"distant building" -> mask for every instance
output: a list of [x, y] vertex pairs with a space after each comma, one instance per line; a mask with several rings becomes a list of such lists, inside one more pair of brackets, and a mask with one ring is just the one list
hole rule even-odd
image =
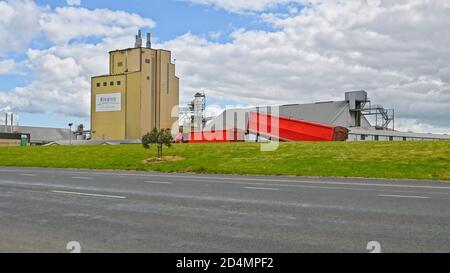
[[91, 121], [92, 139], [97, 140], [134, 140], [139, 139], [154, 128], [161, 129], [168, 129], [177, 124], [178, 116], [178, 111], [175, 107], [179, 105], [179, 79], [175, 74], [175, 65], [171, 60], [171, 51], [151, 48], [151, 37], [148, 33], [146, 47], [142, 47], [142, 40], [140, 32], [136, 37], [136, 47], [110, 52], [110, 71], [108, 75], [92, 77], [91, 100]]
[[7, 134], [11, 135], [12, 134], [16, 135], [16, 140], [19, 140], [19, 136], [25, 135], [29, 135], [29, 145], [44, 145], [52, 142], [64, 140], [69, 140], [71, 136], [74, 140], [75, 136], [72, 132], [72, 137], [70, 134], [70, 129], [56, 128], [30, 127], [28, 126], [13, 126], [13, 129], [11, 126], [7, 126], [6, 130], [4, 125], [0, 125], [0, 133], [4, 134], [5, 139]]
[[4, 133], [0, 132], [0, 147], [7, 147], [24, 146], [28, 146], [30, 143], [30, 136], [29, 134], [11, 133]]

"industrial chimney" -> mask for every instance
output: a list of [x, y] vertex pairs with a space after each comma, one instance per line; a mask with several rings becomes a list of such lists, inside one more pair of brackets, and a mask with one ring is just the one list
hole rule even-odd
[[142, 41], [141, 30], [139, 30], [138, 32], [138, 36], [137, 34], [136, 37], [135, 48], [139, 48], [142, 47]]
[[6, 113], [5, 116], [5, 130], [4, 128], [6, 134], [7, 132], [8, 134], [8, 113]]
[[151, 40], [151, 33], [147, 33], [147, 39], [146, 48], [151, 49], [152, 45]]
[[14, 114], [11, 114], [11, 133], [14, 133]]
[[11, 133], [14, 133], [14, 115], [12, 112], [10, 117], [11, 127]]

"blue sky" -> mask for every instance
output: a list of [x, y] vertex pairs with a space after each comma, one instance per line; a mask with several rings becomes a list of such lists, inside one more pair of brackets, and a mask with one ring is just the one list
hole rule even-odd
[[[241, 14], [232, 13], [227, 11], [209, 6], [194, 4], [180, 0], [129, 0], [125, 1], [121, 0], [110, 1], [106, 0], [97, 0], [93, 1], [82, 1], [81, 6], [91, 9], [101, 8], [125, 11], [153, 19], [156, 23], [156, 28], [152, 30], [156, 38], [162, 40], [169, 40], [189, 32], [200, 35], [205, 35], [212, 31], [230, 32], [234, 29], [243, 27], [247, 29], [263, 29], [271, 26], [263, 22], [254, 16]], [[65, 1], [61, 0], [57, 1], [47, 1], [41, 0], [36, 3], [53, 7], [63, 6], [67, 5]], [[222, 41], [226, 41], [228, 36], [224, 35]]]
[[[179, 36], [189, 33], [207, 38], [216, 33], [221, 33], [215, 40], [220, 43], [230, 42], [229, 34], [237, 29], [244, 28], [248, 30], [256, 29], [261, 30], [271, 30], [272, 26], [263, 21], [253, 13], [236, 13], [211, 6], [195, 4], [179, 0], [135, 0], [119, 1], [98, 0], [94, 1], [81, 1], [80, 7], [91, 9], [107, 9], [139, 14], [143, 17], [151, 18], [156, 24], [156, 28], [143, 28], [142, 32], [151, 31], [155, 42], [162, 42], [174, 39]], [[21, 112], [20, 116], [23, 123], [28, 125], [43, 126], [64, 126], [69, 120], [76, 119], [80, 122], [89, 123], [88, 119], [75, 118], [52, 113], [41, 114]], [[25, 68], [20, 75], [0, 75], [0, 90], [8, 91], [20, 86], [25, 86], [33, 82], [33, 71]], [[39, 35], [30, 42], [30, 48], [37, 49], [45, 49], [53, 45], [43, 35]], [[37, 0], [37, 4], [43, 7], [48, 6], [52, 9], [59, 7], [69, 6], [65, 0]], [[0, 59], [13, 59], [19, 62], [27, 59], [25, 52], [7, 52]], [[221, 101], [211, 98], [210, 102], [223, 106], [234, 102]], [[84, 41], [94, 43], [98, 41], [95, 37], [84, 38]], [[130, 33], [130, 40], [134, 33]], [[277, 10], [276, 7], [269, 10]]]
[[396, 109], [398, 128], [405, 131], [450, 133], [450, 40], [450, 8], [444, 2], [420, 0], [412, 2], [397, 0], [359, 0], [337, 1], [301, 0], [148, 0], [109, 1], [104, 0], [0, 0], [0, 112], [15, 112], [21, 125], [64, 127], [70, 122], [83, 123], [89, 128], [90, 77], [107, 72], [108, 50], [132, 46], [134, 33], [139, 29], [152, 32], [155, 46], [171, 50], [176, 61], [177, 73], [181, 80], [181, 104], [185, 104], [196, 91], [206, 91], [211, 113], [217, 114], [226, 107], [341, 100], [345, 91], [366, 89], [374, 103]]
[[[155, 29], [143, 29], [143, 31], [152, 31], [155, 41], [163, 41], [172, 39], [189, 32], [194, 34], [203, 35], [219, 30], [225, 34], [236, 28], [266, 28], [267, 24], [262, 23], [252, 16], [231, 13], [223, 10], [206, 6], [187, 3], [182, 1], [159, 0], [143, 1], [139, 0], [117, 1], [98, 0], [94, 1], [82, 1], [81, 6], [90, 9], [102, 8], [103, 9], [120, 10], [138, 14], [153, 19], [156, 23]], [[22, 122], [28, 125], [43, 126], [55, 126], [59, 127], [64, 126], [72, 118], [62, 115], [20, 113]], [[0, 90], [11, 90], [18, 86], [25, 86], [33, 81], [33, 72], [25, 68], [23, 75], [0, 75]], [[48, 40], [41, 36], [32, 40], [30, 44], [30, 48], [42, 49], [50, 47], [52, 45]], [[53, 9], [57, 7], [68, 6], [66, 2], [62, 0], [50, 1], [40, 0], [35, 2], [41, 6], [49, 6]], [[11, 52], [2, 56], [4, 59], [9, 58], [18, 61], [22, 61], [26, 59], [26, 55], [22, 52]], [[228, 42], [228, 35], [221, 35], [220, 42]], [[82, 119], [81, 121], [87, 123], [88, 119]], [[96, 41], [92, 37], [89, 41]], [[129, 33], [131, 37], [135, 33]]]

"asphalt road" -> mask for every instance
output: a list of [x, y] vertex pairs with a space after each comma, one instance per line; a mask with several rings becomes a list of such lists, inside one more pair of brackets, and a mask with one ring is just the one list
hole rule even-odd
[[66, 246], [69, 241], [80, 241], [82, 252], [280, 252], [355, 252], [368, 253], [367, 244], [371, 241], [380, 242], [383, 252], [450, 252], [450, 183], [419, 181], [395, 181], [351, 179], [203, 175], [120, 172], [14, 168], [0, 168], [0, 252], [67, 252]]

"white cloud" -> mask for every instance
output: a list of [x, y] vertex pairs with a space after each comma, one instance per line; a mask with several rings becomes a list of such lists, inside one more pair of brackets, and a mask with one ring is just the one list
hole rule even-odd
[[208, 33], [208, 37], [212, 40], [219, 40], [221, 38], [222, 34], [220, 31], [212, 31]]
[[27, 53], [30, 67], [34, 72], [36, 79], [28, 86], [15, 88], [5, 96], [3, 103], [0, 99], [0, 108], [7, 106], [11, 111], [33, 113], [49, 113], [49, 109], [55, 113], [68, 116], [87, 118], [90, 112], [90, 78], [95, 75], [107, 74], [108, 70], [108, 56], [107, 52], [117, 47], [124, 48], [132, 44], [132, 37], [124, 36], [115, 39], [105, 38], [99, 43], [95, 45], [83, 43], [58, 45], [44, 50], [28, 50]]
[[5, 1], [0, 1], [0, 55], [9, 52], [20, 52], [26, 49], [29, 43], [39, 31], [39, 22], [41, 10], [33, 1], [25, 0], [9, 0]]
[[44, 78], [48, 79], [49, 82], [60, 81], [64, 80], [68, 78], [75, 78], [81, 75], [82, 70], [82, 66], [78, 65], [74, 57], [61, 57], [56, 55], [51, 52], [54, 50], [46, 51], [40, 51], [30, 50], [28, 54], [36, 76], [41, 79]]
[[17, 72], [17, 65], [15, 61], [11, 59], [7, 59], [5, 60], [0, 60], [0, 75], [7, 75], [16, 74]]
[[91, 10], [79, 7], [61, 7], [54, 9], [47, 7], [40, 7], [30, 0], [9, 0], [0, 2], [0, 54], [12, 51], [19, 52], [25, 51], [31, 40], [41, 33], [45, 35], [49, 40], [56, 44], [66, 43], [73, 40], [91, 37], [118, 37], [122, 35], [134, 33], [139, 28], [152, 28], [156, 25], [153, 20], [139, 16], [139, 15], [122, 11], [114, 11], [106, 9], [97, 9]]
[[[45, 50], [28, 50], [29, 61], [37, 79], [30, 85], [23, 88], [16, 88], [12, 93], [15, 97], [9, 100], [17, 111], [44, 113], [48, 112], [48, 106], [52, 106], [55, 113], [71, 116], [82, 117], [88, 117], [90, 112], [90, 78], [95, 75], [106, 74], [108, 71], [108, 56], [107, 52], [118, 47], [123, 48], [129, 46], [132, 42], [132, 37], [125, 36], [115, 39], [104, 38], [101, 43], [94, 45], [82, 43], [69, 45], [63, 45], [55, 46]], [[39, 101], [39, 105], [29, 104], [35, 101]], [[27, 92], [26, 100], [22, 99]]]
[[[135, 14], [104, 9], [90, 10], [83, 8], [68, 7], [53, 9], [41, 9], [39, 32], [45, 35], [53, 42], [53, 46], [47, 49], [27, 49], [27, 55], [26, 66], [33, 71], [34, 79], [32, 83], [26, 86], [14, 88], [7, 93], [0, 91], [0, 109], [17, 112], [38, 113], [54, 113], [68, 116], [89, 117], [90, 108], [90, 78], [95, 75], [106, 74], [108, 70], [108, 51], [131, 46], [133, 42], [133, 35], [139, 28], [155, 26], [153, 21]], [[8, 59], [0, 62], [0, 74], [9, 73], [10, 68], [19, 66], [12, 60]], [[87, 37], [94, 37], [99, 41], [94, 44], [82, 40]]]
[[448, 127], [434, 126], [427, 123], [423, 123], [415, 119], [397, 119], [398, 127], [397, 125], [397, 130], [403, 131], [405, 132], [426, 133], [446, 134], [450, 134], [449, 128]]
[[134, 14], [121, 11], [114, 11], [106, 9], [100, 9], [90, 10], [85, 8], [71, 7], [61, 7], [49, 12], [44, 13], [40, 21], [41, 28], [45, 35], [52, 41], [57, 44], [66, 43], [73, 39], [92, 37], [116, 37], [127, 34], [130, 35], [135, 32], [138, 28], [152, 28], [156, 25], [153, 20]]
[[81, 0], [68, 0], [66, 1], [68, 5], [73, 6], [80, 6], [81, 4]]
[[450, 16], [450, 5], [447, 1], [429, 0], [401, 0], [383, 1], [378, 5], [361, 0], [325, 1], [317, 5], [309, 6], [296, 15], [263, 14], [261, 18], [276, 27], [277, 31], [254, 31], [240, 30], [233, 33], [231, 43], [221, 44], [188, 33], [163, 45], [172, 50], [177, 61], [177, 68], [182, 80], [183, 100], [187, 101], [192, 94], [199, 90], [206, 90], [208, 97], [245, 104], [260, 104], [299, 103], [326, 100], [342, 100], [345, 91], [366, 89], [374, 102], [396, 109], [400, 127], [403, 120], [414, 121], [414, 129], [450, 128], [450, 42]]

